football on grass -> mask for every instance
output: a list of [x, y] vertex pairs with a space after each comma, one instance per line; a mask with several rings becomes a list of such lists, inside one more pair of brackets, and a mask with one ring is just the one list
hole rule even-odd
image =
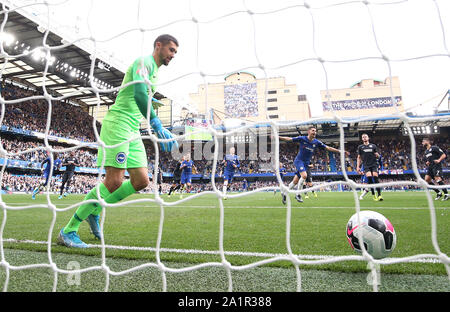
[[360, 223], [358, 221], [358, 216], [356, 212], [349, 220], [347, 224], [346, 233], [348, 241], [352, 248], [357, 252], [362, 253], [362, 248], [360, 244], [359, 237], [360, 236], [366, 250], [370, 255], [376, 259], [381, 259], [389, 256], [396, 246], [396, 234], [393, 226], [387, 218], [381, 214], [374, 211], [366, 210], [359, 213]]

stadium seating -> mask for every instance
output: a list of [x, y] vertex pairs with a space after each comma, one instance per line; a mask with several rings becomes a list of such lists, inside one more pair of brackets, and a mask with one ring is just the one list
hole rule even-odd
[[[26, 134], [35, 133], [44, 133], [46, 128], [48, 104], [45, 100], [28, 100], [12, 105], [6, 105], [5, 116], [1, 129], [1, 135], [3, 147], [7, 152], [13, 153], [44, 146], [42, 137]], [[79, 107], [64, 102], [56, 101], [52, 103], [52, 116], [49, 134], [61, 138], [51, 145], [56, 149], [66, 147], [71, 139], [83, 142], [95, 142], [94, 132], [92, 128], [92, 117]], [[19, 192], [31, 192], [38, 182], [39, 165], [47, 156], [43, 149], [31, 152], [15, 155], [9, 159], [6, 172], [3, 177], [2, 189], [6, 191]], [[383, 158], [383, 170], [398, 170], [407, 172], [412, 169], [410, 153], [410, 142], [408, 137], [387, 140], [382, 136], [373, 135], [371, 141], [377, 145]], [[231, 186], [232, 190], [241, 190], [242, 178], [249, 177], [249, 190], [265, 186], [277, 186], [273, 172], [273, 166], [270, 160], [256, 159], [249, 160], [248, 151], [241, 163], [235, 184]], [[97, 178], [97, 170], [87, 170], [96, 168], [96, 152], [94, 148], [84, 147], [76, 150], [76, 155], [82, 168], [87, 168], [77, 174], [72, 190], [77, 193], [85, 193], [95, 185]], [[338, 178], [326, 172], [341, 171], [340, 157], [335, 157], [332, 163], [324, 150], [318, 150], [313, 157], [313, 173], [322, 173], [314, 177], [314, 181], [328, 181]], [[204, 158], [200, 160], [194, 159], [197, 170], [196, 175], [203, 178], [194, 180], [192, 191], [213, 190], [209, 178], [212, 172], [212, 161]], [[280, 144], [280, 159], [288, 173], [286, 180], [290, 180], [295, 170], [293, 161], [297, 153], [297, 146], [293, 144]], [[37, 92], [7, 84], [2, 87], [2, 95], [6, 100], [36, 96]], [[165, 177], [169, 180], [177, 162], [170, 153], [160, 152], [160, 164]], [[354, 172], [356, 165], [356, 149], [360, 142], [348, 142], [345, 148], [353, 154], [346, 158], [345, 171]], [[425, 169], [423, 149], [420, 136], [416, 139], [417, 153], [417, 162], [419, 169]], [[149, 158], [149, 168], [152, 172], [154, 160], [154, 145], [148, 140], [144, 140]], [[435, 138], [435, 143], [445, 150], [449, 149], [448, 138]], [[399, 178], [395, 174], [383, 177], [383, 182], [392, 181]], [[218, 162], [216, 174], [220, 176], [223, 170], [222, 163]], [[57, 183], [53, 182], [51, 190], [57, 190]], [[169, 184], [165, 183], [163, 187], [163, 192], [167, 190]], [[443, 164], [444, 169], [448, 167], [448, 159]], [[101, 125], [97, 122], [97, 128], [99, 132]], [[151, 191], [152, 183], [146, 191]], [[192, 145], [192, 153], [194, 156], [194, 145]], [[64, 158], [64, 152], [58, 156]], [[219, 188], [221, 180], [217, 179]], [[411, 172], [409, 178], [414, 178]], [[352, 176], [354, 180], [359, 176]]]

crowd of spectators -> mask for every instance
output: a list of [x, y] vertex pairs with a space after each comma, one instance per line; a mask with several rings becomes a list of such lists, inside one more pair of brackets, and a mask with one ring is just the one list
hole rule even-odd
[[[382, 170], [412, 170], [412, 165], [411, 150], [409, 138], [384, 140], [380, 138], [375, 137], [370, 141], [378, 146], [379, 152], [382, 156]], [[246, 155], [240, 158], [240, 168], [237, 170], [241, 173], [262, 173], [274, 171], [274, 158], [264, 159], [255, 159], [255, 157], [249, 157], [247, 149]], [[316, 149], [311, 162], [313, 166], [312, 171], [317, 171], [321, 172], [332, 171], [331, 166], [332, 158], [334, 159], [336, 170], [341, 172], [342, 168], [339, 154], [330, 154], [323, 149]], [[298, 145], [281, 143], [279, 149], [279, 161], [289, 173], [297, 171], [293, 162], [298, 152]], [[357, 147], [362, 142], [350, 142], [345, 144], [345, 150], [350, 152], [350, 155], [345, 157], [345, 170], [350, 172], [356, 170], [357, 164]], [[207, 175], [212, 173], [213, 161], [206, 158], [197, 159], [193, 158], [198, 174]], [[173, 172], [177, 162], [170, 153], [160, 153], [160, 164], [164, 172]], [[421, 138], [416, 138], [416, 161], [419, 169], [426, 169], [424, 154], [425, 150], [421, 144]], [[450, 146], [447, 138], [435, 138], [435, 144], [445, 151], [448, 151]], [[147, 152], [153, 164], [152, 154], [154, 156], [153, 144], [146, 144], [147, 148]], [[223, 172], [223, 165], [220, 156], [216, 170], [217, 174]], [[194, 153], [195, 146], [191, 144], [191, 157], [198, 153]], [[449, 161], [447, 158], [442, 165], [448, 168]], [[224, 149], [222, 155], [227, 154]], [[269, 146], [269, 153], [271, 149]]]
[[[48, 116], [49, 102], [44, 99], [26, 99], [41, 95], [35, 91], [16, 87], [9, 84], [4, 84], [1, 91], [2, 98], [6, 100], [13, 100], [24, 99], [18, 103], [10, 104], [6, 104], [5, 114], [2, 125], [7, 127], [33, 131], [44, 133], [46, 128]], [[79, 140], [85, 142], [95, 142], [95, 137], [93, 127], [93, 117], [87, 112], [80, 107], [61, 101], [51, 100], [51, 122], [49, 130], [49, 135]], [[100, 129], [100, 122], [95, 125]]]
[[[383, 140], [375, 138], [371, 141], [377, 145], [383, 158], [383, 170], [408, 170], [412, 169], [409, 139], [401, 140], [403, 139]], [[43, 147], [43, 142], [31, 141], [25, 141], [17, 137], [8, 137], [1, 140], [3, 147], [9, 154], [8, 158], [25, 161], [32, 163], [40, 163], [48, 157], [46, 150], [36, 150], [24, 153], [19, 153], [28, 150]], [[245, 174], [274, 172], [274, 167], [273, 158], [264, 159], [249, 159], [248, 153], [243, 160], [241, 157], [239, 172]], [[297, 154], [298, 148], [296, 144], [280, 144], [279, 160], [283, 165], [287, 172], [296, 172], [293, 162]], [[331, 161], [330, 157], [325, 150], [317, 149], [312, 160], [313, 167], [312, 171], [324, 172], [331, 171]], [[75, 150], [75, 153], [81, 167], [96, 168], [96, 160], [97, 156], [95, 150], [85, 148]], [[193, 173], [207, 177], [211, 175], [213, 167], [213, 161], [202, 157], [202, 159], [193, 159], [197, 170]], [[159, 163], [164, 173], [172, 173], [176, 166], [177, 162], [171, 153], [160, 152], [160, 159]], [[356, 149], [359, 144], [358, 142], [346, 143], [345, 149], [351, 152], [351, 155], [346, 157], [345, 169], [350, 172], [356, 170]], [[416, 140], [417, 155], [416, 159], [419, 169], [425, 169], [424, 150], [420, 143], [420, 138]], [[149, 158], [149, 170], [153, 172], [154, 166], [154, 146], [149, 140], [146, 145], [147, 151]], [[448, 151], [449, 145], [445, 137], [441, 139], [436, 139], [436, 144], [444, 150]], [[216, 173], [220, 175], [223, 173], [224, 165], [221, 158], [216, 165]], [[333, 154], [336, 165], [336, 170], [341, 171], [340, 158], [338, 154]], [[61, 160], [70, 155], [69, 152], [65, 153], [59, 153], [58, 156]], [[195, 146], [191, 145], [191, 155], [194, 155], [194, 151]], [[443, 164], [444, 167], [448, 167], [448, 159]], [[62, 148], [62, 146], [53, 145], [55, 149]], [[224, 149], [223, 154], [226, 153]]]
[[[48, 157], [47, 151], [43, 149], [38, 149], [45, 147], [43, 142], [28, 141], [24, 141], [17, 138], [2, 138], [1, 141], [4, 149], [10, 154], [9, 158], [19, 160], [25, 161], [33, 163], [34, 162], [40, 163]], [[75, 153], [78, 161], [81, 167], [95, 168], [97, 156], [95, 151], [90, 150], [86, 149], [77, 149]], [[63, 153], [57, 153], [57, 157], [62, 160], [69, 156], [70, 152]], [[60, 145], [54, 145], [53, 148], [56, 149], [60, 149], [63, 147]], [[24, 153], [21, 153], [27, 150], [32, 150]]]
[[258, 116], [258, 111], [257, 92], [256, 83], [243, 83], [245, 84], [240, 84], [224, 85], [224, 103], [225, 113], [230, 117], [234, 118], [238, 118], [253, 117]]
[[[94, 142], [94, 132], [92, 128], [92, 117], [79, 107], [60, 101], [52, 101], [52, 116], [49, 134], [89, 142]], [[2, 121], [2, 126], [12, 127], [40, 132], [45, 132], [49, 102], [43, 99], [28, 99], [17, 103], [5, 105], [5, 115]], [[376, 144], [383, 159], [383, 170], [412, 170], [411, 142], [408, 137], [387, 138], [382, 136], [373, 136], [370, 141]], [[44, 147], [43, 141], [16, 136], [1, 136], [1, 144], [6, 151], [9, 159], [25, 161], [32, 163], [41, 163], [47, 156], [46, 150], [37, 150], [21, 153], [28, 150]], [[344, 148], [352, 154], [345, 157], [345, 165], [341, 166], [340, 156], [336, 154], [332, 155], [321, 149], [316, 150], [312, 160], [313, 171], [325, 172], [334, 170], [341, 171], [343, 166], [346, 171], [356, 171], [357, 147], [362, 142], [347, 142]], [[247, 104], [257, 100], [253, 96], [253, 84], [227, 86], [225, 99], [229, 109], [239, 114], [251, 114], [250, 106], [241, 104], [242, 98]], [[245, 155], [241, 155], [239, 173], [258, 173], [275, 172], [273, 149], [269, 144], [267, 149], [270, 157], [258, 157], [254, 154], [249, 155], [249, 144], [247, 144]], [[30, 192], [37, 184], [37, 170], [34, 175], [22, 174], [15, 174], [5, 171], [2, 183], [2, 189], [7, 190]], [[279, 149], [279, 160], [288, 172], [296, 172], [293, 162], [298, 152], [297, 144], [281, 143]], [[35, 91], [25, 89], [6, 84], [2, 87], [2, 97], [6, 100], [24, 99], [38, 95]], [[80, 148], [75, 151], [80, 167], [95, 168], [97, 156], [95, 150], [87, 148]], [[89, 175], [77, 174], [72, 188], [74, 192], [84, 193], [95, 185], [97, 178], [95, 174]], [[205, 177], [210, 177], [213, 167], [213, 161], [202, 156], [200, 160], [193, 157], [196, 169], [195, 174], [200, 174]], [[176, 166], [177, 162], [171, 153], [160, 152], [160, 159], [159, 163], [164, 173], [172, 173]], [[416, 159], [419, 169], [425, 169], [424, 150], [421, 144], [421, 137], [416, 137]], [[153, 170], [155, 153], [153, 143], [145, 139], [150, 171]], [[449, 137], [434, 137], [435, 144], [448, 153], [449, 147]], [[222, 175], [224, 168], [222, 160], [227, 148], [223, 146], [216, 169], [216, 174]], [[249, 188], [276, 185], [275, 181], [257, 181], [249, 184]], [[210, 183], [194, 183], [194, 190], [212, 190]], [[60, 143], [55, 143], [52, 147], [56, 149], [67, 147]], [[70, 153], [59, 153], [58, 157], [63, 160]], [[190, 153], [194, 156], [194, 150], [196, 146], [192, 143]], [[443, 167], [448, 167], [449, 159], [443, 162]], [[170, 184], [163, 184], [163, 190], [168, 188]], [[237, 183], [231, 187], [240, 189]], [[241, 112], [244, 106], [247, 111]], [[56, 179], [54, 185], [60, 182]], [[101, 124], [96, 124], [99, 129]]]
[[[40, 175], [24, 174], [13, 174], [5, 171], [3, 174], [3, 178], [1, 182], [1, 190], [8, 192], [19, 192], [32, 193], [33, 189], [37, 187], [44, 180]], [[75, 174], [70, 186], [70, 193], [84, 194], [94, 188], [97, 182], [97, 175], [89, 175]], [[53, 179], [51, 179], [50, 186], [50, 192], [58, 193], [61, 184], [62, 175], [55, 175]]]
[[[10, 192], [21, 192], [31, 194], [34, 188], [38, 186], [42, 179], [41, 177], [35, 175], [21, 174], [12, 174], [5, 171], [1, 183], [3, 191]], [[268, 188], [268, 191], [275, 190], [279, 185], [277, 181], [272, 180], [260, 181], [261, 180], [251, 181], [235, 180], [230, 186], [229, 191], [234, 192], [252, 191], [263, 188]], [[70, 189], [70, 193], [77, 194], [85, 194], [91, 190], [97, 183], [97, 175], [86, 175], [78, 174], [73, 177]], [[327, 185], [327, 182], [334, 181], [324, 177], [315, 177], [313, 180], [313, 186], [321, 185], [320, 191], [348, 191], [351, 189], [344, 183], [337, 185]], [[200, 181], [192, 183], [190, 193], [198, 193], [204, 191], [214, 191], [211, 181]], [[383, 187], [384, 190], [395, 191], [415, 190], [420, 189], [416, 186], [395, 184]], [[58, 193], [61, 183], [61, 176], [57, 175], [51, 180], [50, 189], [50, 193]], [[380, 182], [385, 183], [394, 182], [399, 180], [413, 182], [415, 181], [413, 177], [404, 177], [398, 176], [397, 179], [391, 178], [382, 178]], [[169, 182], [162, 182], [161, 194], [167, 194], [172, 184]], [[141, 193], [155, 193], [154, 184], [152, 181]], [[223, 185], [222, 181], [216, 181], [216, 189], [221, 190]], [[449, 179], [444, 179], [444, 184], [450, 184]], [[356, 182], [361, 183], [357, 177], [352, 177]], [[283, 181], [286, 186], [289, 182], [288, 178]]]
[[[409, 140], [391, 140], [387, 142], [375, 140], [383, 159], [383, 169], [399, 169], [408, 170], [412, 169]], [[42, 149], [21, 153], [25, 151], [44, 147], [43, 142], [31, 141], [24, 141], [18, 138], [2, 138], [3, 148], [10, 154], [9, 158], [14, 159], [32, 162], [41, 162], [48, 157], [46, 151]], [[239, 173], [260, 173], [273, 171], [273, 159], [266, 160], [250, 158], [246, 154], [245, 159], [240, 159], [241, 165], [239, 169]], [[284, 166], [288, 172], [295, 172], [295, 167], [293, 161], [297, 153], [297, 146], [294, 144], [281, 144], [280, 149], [279, 160]], [[312, 159], [313, 171], [330, 171], [330, 156], [323, 150], [317, 149]], [[76, 155], [81, 167], [95, 168], [97, 157], [95, 150], [87, 149], [76, 149]], [[345, 169], [348, 171], [354, 171], [356, 167], [356, 148], [359, 143], [347, 143], [345, 149], [351, 152], [351, 156], [346, 156], [346, 164]], [[160, 165], [164, 172], [172, 172], [176, 166], [177, 160], [173, 159], [172, 154], [160, 152]], [[207, 175], [211, 173], [213, 164], [212, 160], [208, 160], [203, 157], [201, 160], [194, 159], [195, 164], [199, 174]], [[416, 141], [417, 156], [416, 160], [419, 168], [422, 169], [426, 167], [424, 157], [424, 149], [420, 144], [420, 140]], [[150, 168], [153, 168], [153, 157], [154, 153], [153, 144], [146, 144], [148, 154], [150, 161]], [[449, 144], [443, 139], [439, 140], [435, 143], [444, 150], [448, 150]], [[336, 168], [341, 171], [339, 154], [335, 154]], [[217, 172], [223, 171], [223, 165], [220, 159], [217, 165]], [[59, 159], [64, 159], [69, 153], [58, 153]], [[54, 145], [53, 149], [63, 148], [63, 146]], [[194, 153], [194, 146], [192, 146], [192, 156]], [[449, 162], [446, 159], [444, 166]]]

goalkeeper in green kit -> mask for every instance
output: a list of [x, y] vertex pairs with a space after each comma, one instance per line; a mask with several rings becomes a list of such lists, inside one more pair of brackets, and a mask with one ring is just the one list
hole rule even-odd
[[[147, 154], [139, 130], [141, 120], [143, 116], [149, 119], [152, 128], [159, 139], [170, 139], [174, 138], [171, 132], [164, 128], [155, 113], [152, 104], [149, 100], [155, 92], [155, 85], [157, 81], [158, 69], [163, 65], [167, 66], [177, 52], [178, 42], [173, 36], [165, 34], [158, 37], [154, 42], [154, 50], [152, 55], [138, 58], [128, 69], [125, 75], [114, 105], [111, 106], [102, 123], [100, 138], [106, 146], [119, 145], [112, 148], [104, 148], [99, 145], [97, 161], [97, 166], [100, 167], [104, 158], [105, 176], [104, 180], [87, 194], [84, 200], [97, 199], [97, 189], [102, 199], [107, 203], [115, 203], [147, 187], [149, 183]], [[97, 203], [85, 203], [80, 206], [64, 228], [58, 234], [58, 243], [69, 247], [84, 248], [88, 247], [77, 234], [80, 225], [85, 219], [89, 224], [92, 233], [97, 239], [101, 239], [101, 231], [99, 222], [102, 206]], [[161, 151], [170, 151], [174, 148], [178, 148], [178, 143], [174, 140], [159, 143]], [[130, 179], [124, 181], [125, 170], [129, 173]], [[151, 84], [151, 90], [149, 90], [146, 80]]]

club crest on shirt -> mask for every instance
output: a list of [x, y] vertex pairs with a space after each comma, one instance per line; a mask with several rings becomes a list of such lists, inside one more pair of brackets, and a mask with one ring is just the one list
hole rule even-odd
[[126, 157], [127, 157], [125, 153], [124, 152], [120, 152], [116, 154], [116, 162], [120, 164], [122, 164], [126, 161]]

